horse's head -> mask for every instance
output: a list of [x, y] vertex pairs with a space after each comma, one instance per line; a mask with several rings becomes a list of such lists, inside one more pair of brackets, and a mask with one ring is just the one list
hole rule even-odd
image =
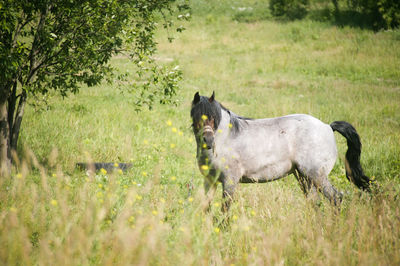
[[196, 138], [197, 144], [203, 146], [201, 147], [209, 149], [213, 148], [215, 131], [217, 129], [221, 119], [221, 107], [219, 103], [215, 100], [215, 95], [214, 91], [211, 97], [200, 96], [197, 91], [192, 102], [191, 115], [193, 123], [192, 125], [194, 134]]

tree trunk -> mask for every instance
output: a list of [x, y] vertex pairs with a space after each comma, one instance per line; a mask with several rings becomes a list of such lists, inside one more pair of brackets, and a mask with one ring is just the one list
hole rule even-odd
[[[8, 84], [11, 86], [5, 87], [3, 93], [0, 93], [0, 176], [9, 175], [11, 174], [12, 157], [12, 153], [16, 151], [22, 119], [24, 112], [25, 103], [26, 103], [27, 94], [25, 90], [22, 90], [21, 94], [17, 96], [16, 94], [17, 88], [17, 81]], [[16, 105], [18, 100], [18, 106]]]
[[[24, 112], [24, 109], [27, 95], [25, 90], [23, 90], [20, 96], [17, 110], [14, 117], [13, 124], [9, 124], [9, 127], [12, 128], [10, 135], [10, 148], [11, 152], [16, 152], [20, 129]], [[16, 104], [16, 102], [14, 102], [14, 107]]]
[[9, 128], [8, 119], [7, 100], [4, 96], [0, 100], [0, 176], [6, 176], [10, 175], [11, 171], [11, 163], [10, 142]]

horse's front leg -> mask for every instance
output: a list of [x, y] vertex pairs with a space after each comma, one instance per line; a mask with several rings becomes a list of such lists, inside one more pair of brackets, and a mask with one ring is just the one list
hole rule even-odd
[[239, 179], [231, 178], [223, 178], [222, 182], [223, 188], [223, 198], [222, 211], [224, 212], [228, 212], [229, 209], [234, 196], [234, 193]]
[[209, 212], [211, 208], [211, 202], [215, 194], [215, 193], [217, 186], [217, 182], [207, 177], [204, 180], [204, 187], [206, 199], [206, 204], [204, 210], [207, 212]]

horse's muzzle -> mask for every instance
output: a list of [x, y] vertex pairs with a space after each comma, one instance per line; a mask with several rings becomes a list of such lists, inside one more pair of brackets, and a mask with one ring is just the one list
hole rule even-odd
[[203, 136], [203, 140], [206, 145], [207, 149], [212, 149], [214, 140], [214, 137], [211, 135], [210, 137], [209, 134], [207, 134]]

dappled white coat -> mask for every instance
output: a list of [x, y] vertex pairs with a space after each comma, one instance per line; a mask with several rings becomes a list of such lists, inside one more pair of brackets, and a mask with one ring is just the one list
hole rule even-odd
[[215, 133], [213, 150], [207, 151], [212, 165], [221, 171], [224, 176], [235, 182], [266, 182], [281, 178], [293, 172], [296, 168], [303, 174], [309, 177], [316, 186], [325, 186], [324, 182], [330, 182], [325, 178], [318, 178], [327, 176], [333, 167], [337, 157], [336, 143], [332, 127], [309, 115], [301, 114], [294, 114], [281, 117], [251, 120], [240, 120], [240, 133], [231, 132], [230, 117], [229, 113], [222, 109], [222, 116], [221, 121]]

